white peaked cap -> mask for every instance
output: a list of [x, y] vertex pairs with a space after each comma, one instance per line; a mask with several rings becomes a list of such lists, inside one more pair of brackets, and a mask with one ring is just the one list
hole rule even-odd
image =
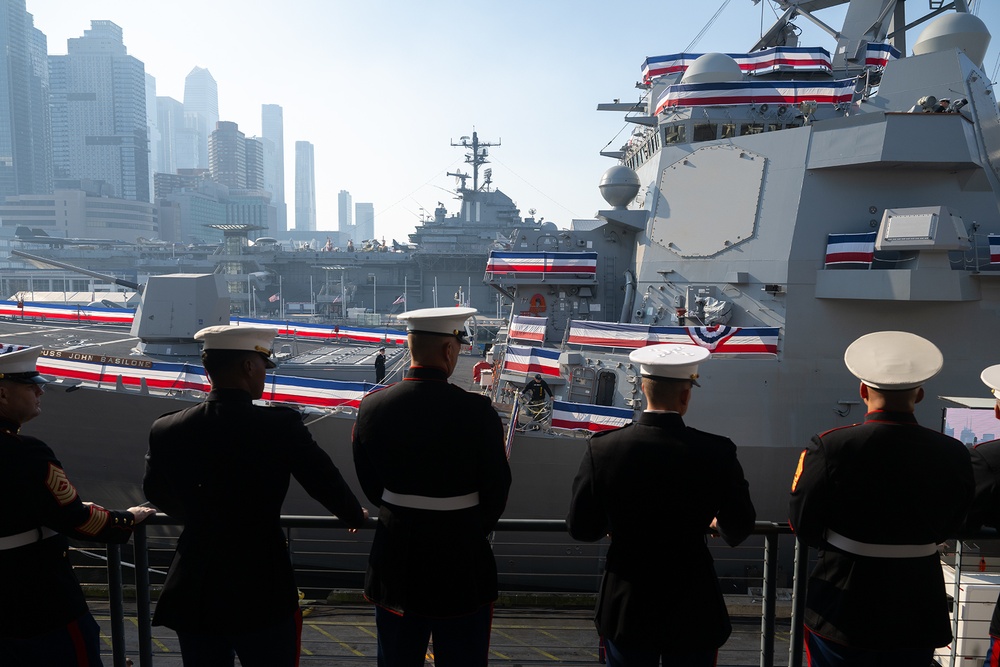
[[700, 386], [697, 381], [699, 364], [711, 356], [711, 352], [707, 349], [696, 345], [663, 344], [642, 347], [631, 352], [629, 358], [631, 362], [639, 364], [640, 368], [640, 374], [645, 377], [684, 380], [690, 380], [693, 384]]
[[1000, 391], [1000, 365], [994, 365], [982, 370], [981, 377], [982, 381], [995, 393]]
[[408, 332], [456, 336], [462, 342], [466, 342], [464, 324], [467, 319], [478, 312], [475, 308], [465, 307], [441, 307], [420, 309], [404, 312], [397, 316], [398, 320], [405, 321]]
[[273, 341], [278, 332], [277, 328], [271, 327], [247, 326], [220, 325], [202, 329], [194, 334], [195, 340], [203, 341], [203, 350], [228, 350], [258, 352], [266, 357], [268, 364], [268, 368], [274, 368], [275, 364], [271, 359]]
[[22, 382], [29, 382], [37, 384], [45, 384], [51, 379], [41, 375], [36, 368], [37, 360], [43, 348], [39, 346], [0, 345], [0, 379], [4, 379]]
[[912, 333], [899, 331], [883, 331], [867, 334], [857, 339], [845, 350], [844, 361], [849, 371], [865, 384], [875, 389], [892, 390], [903, 390], [917, 388], [939, 373], [943, 366], [943, 355], [933, 343]]

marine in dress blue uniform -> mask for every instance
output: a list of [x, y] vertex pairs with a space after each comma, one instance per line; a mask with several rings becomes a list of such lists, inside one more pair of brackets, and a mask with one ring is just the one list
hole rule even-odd
[[376, 378], [375, 379], [376, 384], [381, 384], [385, 377], [386, 371], [385, 364], [386, 360], [385, 353], [385, 347], [378, 349], [374, 362]]
[[849, 665], [856, 667], [883, 665], [926, 667], [931, 661], [934, 649], [948, 644], [952, 638], [948, 607], [937, 544], [959, 532], [972, 499], [973, 483], [969, 452], [961, 442], [918, 424], [913, 414], [915, 406], [924, 396], [923, 384], [939, 372], [944, 362], [941, 353], [931, 342], [909, 332], [887, 331], [864, 335], [849, 346], [844, 357], [847, 369], [861, 381], [860, 394], [867, 407], [864, 423], [836, 429], [815, 436], [800, 457], [791, 490], [790, 523], [802, 543], [820, 549], [819, 558], [809, 580], [804, 621], [809, 664], [814, 667]]
[[99, 627], [91, 615], [68, 558], [68, 538], [122, 544], [130, 538], [134, 524], [156, 511], [136, 506], [127, 511], [113, 511], [83, 502], [52, 450], [40, 440], [19, 432], [23, 424], [41, 413], [40, 400], [46, 379], [36, 371], [36, 362], [42, 347], [5, 347], [0, 355], [0, 501], [7, 509], [0, 518], [0, 568], [5, 574], [0, 593], [0, 664], [9, 667], [44, 665], [91, 667], [101, 665]]
[[609, 666], [652, 667], [659, 664], [698, 667], [715, 665], [718, 650], [732, 630], [712, 558], [706, 543], [706, 533], [713, 523], [727, 543], [736, 547], [752, 532], [756, 516], [735, 444], [730, 439], [691, 428], [683, 422], [698, 376], [698, 365], [710, 355], [706, 349], [689, 345], [654, 345], [631, 352], [630, 361], [639, 365], [646, 408], [632, 425], [592, 435], [574, 483], [567, 524], [571, 537], [588, 542], [611, 536], [594, 624], [605, 641]]
[[176, 630], [185, 665], [232, 665], [236, 653], [244, 667], [289, 667], [298, 664], [301, 623], [297, 590], [284, 534], [278, 521], [291, 476], [330, 512], [354, 527], [360, 527], [367, 516], [331, 459], [313, 439], [297, 411], [290, 408], [257, 406], [252, 401], [262, 396], [267, 369], [275, 367], [269, 353], [276, 328], [220, 326], [203, 329], [194, 335], [204, 343], [202, 359], [213, 386], [204, 403], [159, 417], [151, 427], [143, 487], [148, 500], [185, 524], [152, 621]]
[[[1000, 529], [1000, 439], [978, 443], [970, 452], [976, 488], [974, 501], [967, 520], [967, 528], [974, 530], [986, 525]], [[994, 608], [989, 630], [990, 642], [984, 663], [985, 667], [1000, 667], [1000, 598]], [[994, 414], [1000, 421], [1000, 365], [994, 365], [982, 370], [981, 380], [990, 388], [997, 400], [994, 406]]]
[[359, 481], [368, 499], [381, 507], [365, 581], [365, 596], [376, 605], [379, 667], [422, 667], [431, 634], [437, 667], [483, 667], [487, 664], [493, 602], [498, 596], [496, 563], [488, 538], [504, 510], [511, 481], [501, 422], [489, 399], [449, 384], [461, 346], [464, 320], [477, 311], [470, 308], [432, 308], [405, 312], [398, 317], [407, 323], [411, 365], [402, 381], [368, 395], [361, 402], [353, 435], [354, 461]]

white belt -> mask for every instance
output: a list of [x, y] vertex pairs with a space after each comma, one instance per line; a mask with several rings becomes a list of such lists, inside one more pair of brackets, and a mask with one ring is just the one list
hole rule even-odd
[[860, 556], [880, 558], [914, 558], [927, 556], [938, 553], [937, 544], [909, 544], [893, 545], [865, 543], [854, 540], [828, 529], [825, 535], [825, 540], [831, 545], [843, 551]]
[[464, 509], [474, 507], [479, 504], [479, 493], [475, 492], [461, 496], [443, 497], [429, 497], [425, 496], [395, 493], [385, 488], [382, 495], [382, 500], [397, 506], [417, 509], [441, 511], [447, 511]]
[[8, 550], [17, 548], [43, 540], [58, 534], [58, 532], [46, 527], [42, 527], [39, 529], [33, 529], [16, 534], [0, 538], [0, 550]]

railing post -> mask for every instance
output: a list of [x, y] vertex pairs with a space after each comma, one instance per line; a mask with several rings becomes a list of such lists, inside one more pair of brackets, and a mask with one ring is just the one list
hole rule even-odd
[[140, 667], [152, 667], [152, 643], [150, 585], [149, 574], [148, 539], [145, 524], [140, 524], [134, 528], [133, 537], [134, 556], [135, 566], [136, 596], [138, 635], [139, 657]]
[[951, 667], [956, 666], [957, 656], [957, 646], [959, 641], [958, 630], [960, 615], [961, 583], [961, 579], [963, 558], [963, 541], [959, 538], [956, 542], [954, 565], [954, 576], [952, 596], [952, 629], [953, 639], [951, 643], [950, 662]]
[[804, 632], [803, 620], [805, 608], [805, 597], [807, 586], [809, 549], [796, 536], [795, 542], [793, 582], [792, 595], [792, 612], [790, 623], [789, 667], [802, 667]]
[[126, 667], [124, 627], [123, 590], [122, 581], [121, 554], [121, 544], [109, 544], [107, 548], [107, 561], [110, 610], [110, 618], [114, 667]]
[[777, 546], [778, 536], [776, 526], [766, 532], [764, 536], [764, 566], [762, 592], [763, 590], [761, 630], [761, 644], [760, 667], [774, 667], [774, 645], [777, 583]]

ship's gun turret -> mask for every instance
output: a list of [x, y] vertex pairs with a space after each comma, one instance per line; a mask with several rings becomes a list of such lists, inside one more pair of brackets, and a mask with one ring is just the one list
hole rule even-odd
[[139, 338], [138, 351], [144, 354], [160, 356], [198, 356], [201, 346], [192, 338], [198, 330], [210, 326], [229, 324], [230, 301], [223, 277], [217, 274], [170, 274], [150, 277], [144, 285], [106, 275], [54, 260], [36, 256], [13, 249], [12, 255], [101, 279], [140, 292], [141, 297], [131, 329], [131, 335]]

